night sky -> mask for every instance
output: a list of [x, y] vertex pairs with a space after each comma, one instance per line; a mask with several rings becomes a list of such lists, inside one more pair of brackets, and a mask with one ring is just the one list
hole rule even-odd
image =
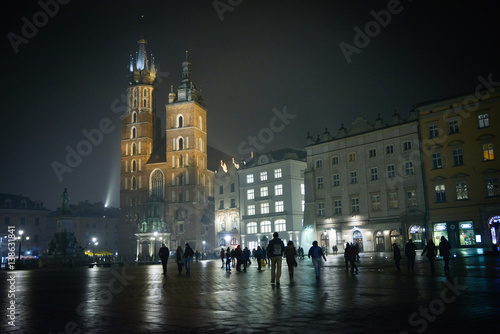
[[[188, 49], [193, 72], [193, 82], [202, 91], [208, 112], [208, 144], [238, 158], [246, 158], [248, 136], [269, 135], [270, 124], [277, 113], [289, 115], [284, 126], [277, 122], [278, 130], [258, 145], [259, 153], [286, 147], [303, 149], [308, 131], [315, 137], [327, 127], [333, 136], [343, 123], [348, 129], [357, 116], [363, 116], [372, 121], [379, 115], [388, 121], [396, 108], [404, 118], [416, 103], [445, 98], [474, 91], [480, 75], [500, 82], [499, 13], [495, 1], [361, 1], [284, 1], [218, 0], [219, 13], [214, 6], [214, 1], [73, 1], [49, 7], [50, 15], [39, 13], [44, 9], [35, 1], [12, 1], [2, 12], [2, 96], [0, 193], [18, 194], [42, 201], [50, 210], [60, 207], [62, 190], [67, 186], [73, 205], [85, 200], [119, 206], [120, 115], [120, 98], [128, 86], [127, 74], [130, 54], [135, 54], [142, 30], [148, 43], [147, 52], [154, 55], [161, 80], [157, 87], [157, 113], [164, 122], [165, 106], [171, 83], [176, 88], [180, 83], [182, 62]], [[86, 138], [82, 131], [96, 129], [103, 119], [110, 119], [111, 129], [71, 171], [58, 178], [53, 168], [54, 161], [66, 166], [67, 147], [74, 149]], [[36, 19], [40, 27], [35, 31], [22, 27]], [[368, 40], [362, 38], [357, 31], [365, 33], [368, 27]]]

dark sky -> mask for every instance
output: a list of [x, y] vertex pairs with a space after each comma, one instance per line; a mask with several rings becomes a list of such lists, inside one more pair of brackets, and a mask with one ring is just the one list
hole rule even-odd
[[[472, 92], [478, 84], [477, 77], [492, 74], [493, 80], [500, 81], [498, 34], [499, 12], [494, 1], [401, 1], [389, 17], [382, 14], [394, 1], [292, 1], [220, 0], [222, 4], [236, 3], [220, 16], [211, 1], [82, 1], [72, 0], [44, 16], [37, 1], [12, 1], [2, 12], [2, 120], [0, 124], [1, 146], [0, 192], [18, 194], [43, 201], [50, 210], [60, 206], [62, 190], [67, 186], [73, 205], [83, 200], [108, 202], [113, 206], [119, 206], [120, 115], [112, 103], [126, 92], [129, 55], [135, 53], [142, 29], [148, 42], [147, 50], [154, 55], [162, 80], [158, 87], [157, 113], [164, 120], [165, 106], [170, 86], [178, 87], [186, 49], [193, 66], [193, 81], [202, 91], [208, 111], [208, 143], [212, 146], [239, 158], [250, 147], [244, 143], [251, 136], [264, 135], [265, 143], [259, 141], [259, 153], [286, 147], [304, 148], [307, 131], [315, 136], [327, 127], [334, 136], [343, 122], [348, 129], [356, 117], [363, 116], [372, 122], [379, 114], [387, 121], [396, 108], [404, 118], [416, 103]], [[74, 149], [86, 138], [81, 131], [95, 129], [107, 117], [113, 128], [87, 155], [59, 180], [53, 169], [54, 162], [66, 165], [67, 146]], [[341, 42], [355, 47], [356, 27], [363, 31], [369, 27], [369, 41], [357, 38], [358, 53], [352, 53], [348, 62], [341, 49]], [[8, 37], [22, 38], [24, 22], [33, 23], [35, 18], [40, 26], [37, 33], [24, 28], [28, 38], [14, 48]], [[281, 115], [285, 109], [289, 117], [285, 126], [273, 121], [275, 108]], [[375, 24], [374, 13], [378, 13], [385, 27]], [[271, 141], [268, 136], [271, 122], [276, 126]]]

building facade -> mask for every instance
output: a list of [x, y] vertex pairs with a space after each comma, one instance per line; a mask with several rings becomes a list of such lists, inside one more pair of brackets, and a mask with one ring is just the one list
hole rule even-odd
[[266, 247], [274, 232], [278, 232], [282, 240], [293, 240], [296, 247], [300, 246], [302, 229], [304, 200], [304, 171], [306, 167], [305, 151], [288, 149], [283, 149], [265, 154], [260, 154], [246, 163], [240, 165], [239, 176], [239, 197], [241, 220], [241, 245], [252, 250], [258, 246]]
[[191, 75], [191, 65], [187, 58], [182, 64], [182, 81], [175, 93], [172, 89], [169, 95], [169, 102], [166, 107], [166, 130], [162, 135], [159, 120], [156, 114], [155, 102], [156, 70], [154, 61], [147, 56], [145, 39], [140, 39], [137, 56], [130, 61], [130, 84], [127, 95], [128, 107], [127, 112], [122, 118], [121, 153], [121, 173], [120, 198], [121, 216], [120, 220], [121, 254], [128, 258], [150, 258], [157, 255], [153, 245], [164, 243], [172, 250], [187, 243], [195, 250], [201, 250], [203, 241], [214, 241], [213, 228], [213, 173], [207, 169], [207, 115], [203, 99], [193, 83]]
[[229, 247], [234, 248], [240, 243], [241, 238], [239, 192], [239, 165], [233, 159], [228, 165], [221, 161], [221, 164], [215, 173], [214, 181], [215, 185], [215, 228], [216, 244], [218, 248], [225, 248]]
[[418, 248], [423, 248], [425, 227], [425, 210], [424, 191], [421, 164], [417, 113], [412, 112], [405, 121], [396, 112], [389, 123], [385, 124], [380, 117], [372, 124], [362, 117], [356, 119], [348, 131], [343, 125], [333, 137], [326, 131], [316, 139], [308, 135], [306, 144], [307, 156], [307, 169], [305, 173], [306, 200], [304, 218], [304, 224], [314, 230], [314, 237], [321, 246], [331, 251], [333, 246], [343, 249], [345, 243], [356, 243], [363, 252], [390, 251], [393, 243], [403, 246], [408, 239], [413, 239]]
[[[8, 254], [7, 246], [8, 240], [7, 236], [9, 229], [14, 229], [16, 237], [22, 238], [21, 247], [21, 256], [38, 256], [43, 254], [48, 248], [49, 243], [56, 232], [56, 222], [51, 216], [51, 211], [44, 207], [43, 202], [37, 201], [33, 201], [27, 197], [9, 194], [0, 194], [0, 221], [2, 222], [1, 239], [1, 249], [2, 263]], [[19, 244], [16, 242], [16, 255], [19, 251]], [[18, 233], [23, 230], [22, 234]]]
[[429, 230], [428, 236], [438, 243], [441, 236], [445, 236], [454, 248], [463, 247], [498, 247], [500, 243], [499, 235], [500, 213], [500, 160], [495, 156], [500, 146], [499, 134], [500, 130], [500, 91], [480, 91], [473, 95], [466, 95], [431, 103], [420, 104], [417, 108], [419, 115], [427, 199]]

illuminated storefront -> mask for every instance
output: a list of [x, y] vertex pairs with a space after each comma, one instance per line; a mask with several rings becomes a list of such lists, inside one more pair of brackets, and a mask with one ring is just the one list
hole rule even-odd
[[500, 251], [500, 216], [493, 216], [488, 222], [488, 227], [490, 231], [491, 238], [493, 250]]
[[425, 244], [425, 236], [424, 234], [425, 230], [422, 226], [416, 225], [412, 225], [409, 230], [409, 237], [418, 249], [423, 249]]
[[438, 245], [442, 236], [444, 236], [450, 243], [454, 248], [461, 247], [476, 247], [477, 245], [476, 235], [474, 229], [473, 221], [467, 221], [439, 222], [433, 224], [433, 232], [432, 234], [434, 243]]

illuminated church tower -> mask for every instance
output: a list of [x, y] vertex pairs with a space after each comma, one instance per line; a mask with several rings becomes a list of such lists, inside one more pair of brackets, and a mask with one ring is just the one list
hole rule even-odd
[[167, 174], [168, 193], [166, 194], [168, 210], [167, 220], [173, 222], [172, 229], [172, 242], [182, 246], [188, 241], [192, 248], [200, 251], [214, 248], [213, 241], [213, 192], [214, 172], [207, 170], [207, 113], [203, 99], [200, 93], [192, 82], [191, 66], [186, 53], [186, 59], [182, 64], [182, 82], [175, 93], [171, 91], [166, 109], [166, 157], [168, 169]]
[[121, 165], [120, 206], [121, 210], [120, 247], [121, 255], [129, 259], [148, 260], [157, 258], [158, 249], [163, 242], [172, 250], [189, 242], [192, 248], [200, 251], [213, 249], [213, 172], [207, 170], [207, 151], [206, 112], [201, 94], [195, 87], [191, 79], [191, 64], [187, 59], [183, 63], [182, 82], [175, 93], [171, 90], [166, 108], [166, 132], [161, 137], [160, 122], [156, 115], [155, 106], [156, 68], [152, 56], [148, 58], [146, 51], [146, 41], [142, 39], [138, 41], [139, 47], [135, 57], [131, 57], [129, 72], [130, 80], [127, 95], [127, 112], [122, 118], [121, 147]]

